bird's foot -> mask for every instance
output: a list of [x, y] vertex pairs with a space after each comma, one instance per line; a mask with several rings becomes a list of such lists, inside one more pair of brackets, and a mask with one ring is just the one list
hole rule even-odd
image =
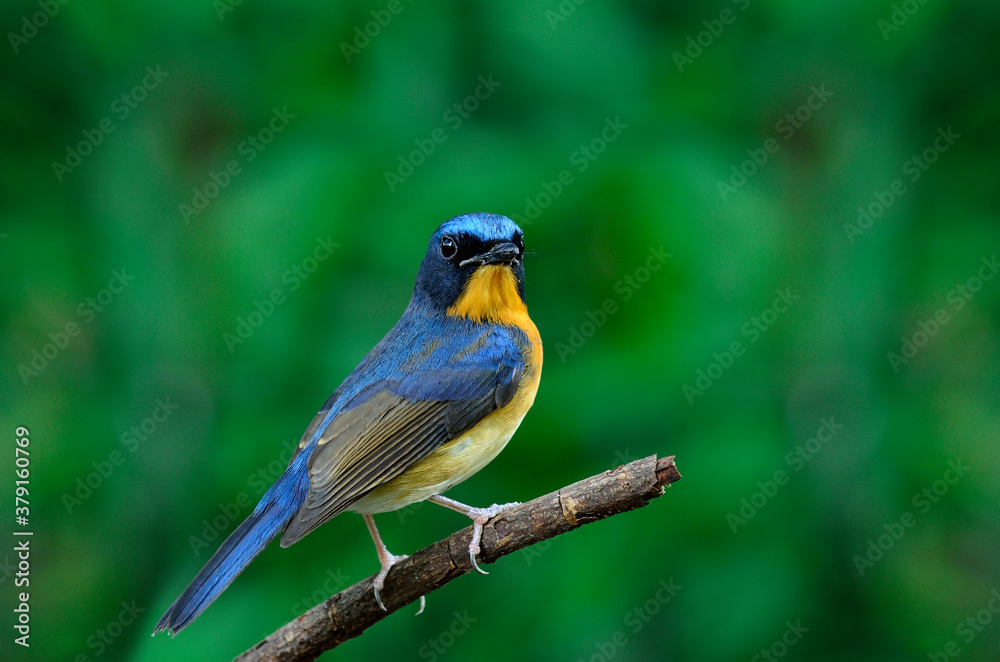
[[486, 508], [472, 508], [466, 513], [473, 521], [473, 533], [469, 547], [470, 558], [472, 565], [477, 572], [485, 575], [490, 573], [480, 568], [477, 562], [477, 556], [480, 552], [480, 542], [484, 526], [489, 520], [498, 515], [503, 511], [508, 508], [520, 505], [519, 501], [503, 504], [494, 504]]
[[[405, 555], [394, 555], [389, 552], [382, 540], [371, 514], [361, 514], [369, 530], [376, 548], [381, 567], [379, 572], [373, 580], [373, 590], [377, 604], [384, 611], [388, 611], [381, 598], [380, 593], [384, 586], [384, 582], [389, 572], [393, 566], [409, 557]], [[425, 596], [421, 596], [419, 609], [417, 615], [421, 614], [424, 610], [426, 602]]]
[[487, 508], [471, 507], [441, 495], [435, 495], [428, 498], [429, 501], [463, 514], [473, 520], [473, 533], [469, 548], [471, 562], [476, 571], [484, 575], [489, 573], [480, 568], [476, 558], [480, 551], [480, 542], [484, 526], [488, 521], [508, 508], [520, 505], [519, 501], [503, 504], [494, 504]]
[[[393, 566], [407, 558], [407, 555], [394, 555], [387, 552], [387, 549], [384, 553], [380, 553], [379, 558], [381, 565], [381, 569], [373, 581], [373, 586], [375, 598], [378, 604], [383, 611], [387, 611], [385, 606], [380, 597], [380, 592], [384, 586], [384, 580]], [[423, 598], [422, 596], [421, 610], [423, 610]]]

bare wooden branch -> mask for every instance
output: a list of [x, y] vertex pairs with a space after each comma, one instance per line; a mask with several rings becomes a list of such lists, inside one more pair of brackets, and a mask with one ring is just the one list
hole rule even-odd
[[[472, 530], [470, 526], [416, 553], [392, 569], [381, 593], [388, 611], [383, 611], [376, 603], [370, 577], [342, 591], [283, 626], [252, 648], [236, 658], [238, 662], [278, 661], [285, 662], [314, 660], [322, 653], [360, 634], [382, 618], [472, 570], [468, 549]], [[478, 563], [492, 563], [501, 557], [592, 522], [644, 506], [663, 493], [665, 487], [680, 479], [673, 456], [659, 459], [654, 455], [588, 478], [505, 511], [485, 525]]]

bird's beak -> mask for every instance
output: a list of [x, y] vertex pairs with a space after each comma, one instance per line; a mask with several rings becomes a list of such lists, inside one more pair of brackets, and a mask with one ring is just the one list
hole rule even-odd
[[506, 242], [495, 245], [486, 252], [462, 261], [459, 266], [464, 266], [471, 263], [476, 263], [481, 265], [499, 263], [510, 264], [518, 259], [520, 252], [514, 244], [509, 242]]

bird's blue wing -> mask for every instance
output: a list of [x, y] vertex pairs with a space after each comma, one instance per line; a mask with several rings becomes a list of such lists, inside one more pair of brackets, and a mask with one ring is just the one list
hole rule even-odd
[[425, 458], [442, 444], [462, 434], [487, 415], [510, 402], [520, 383], [524, 367], [520, 347], [508, 338], [484, 337], [478, 334], [474, 339], [435, 348], [435, 358], [425, 358], [420, 367], [408, 366], [404, 356], [394, 357], [395, 372], [370, 383], [344, 399], [344, 394], [328, 403], [336, 413], [331, 417], [318, 414], [310, 428], [315, 428], [309, 442], [309, 491], [304, 504], [283, 534], [282, 545], [287, 547], [342, 511], [369, 492], [387, 483]]

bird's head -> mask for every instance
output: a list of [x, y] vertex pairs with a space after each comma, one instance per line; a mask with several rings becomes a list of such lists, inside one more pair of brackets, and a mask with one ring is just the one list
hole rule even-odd
[[509, 324], [511, 316], [525, 311], [523, 259], [524, 255], [523, 232], [515, 223], [505, 216], [483, 213], [473, 213], [453, 218], [442, 224], [432, 236], [427, 252], [418, 273], [414, 295], [449, 316]]

